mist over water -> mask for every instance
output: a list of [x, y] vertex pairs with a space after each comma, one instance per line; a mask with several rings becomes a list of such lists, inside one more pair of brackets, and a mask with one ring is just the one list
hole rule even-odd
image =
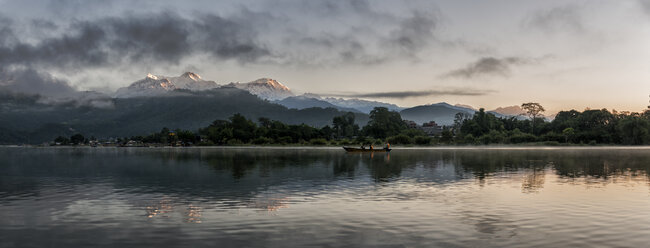
[[16, 148], [0, 148], [0, 238], [0, 247], [136, 246], [217, 247], [263, 246], [268, 247], [306, 246], [327, 247], [497, 247], [512, 246], [563, 247], [643, 247], [650, 241], [650, 187], [648, 173], [650, 166], [650, 148], [473, 149], [397, 149], [388, 154], [347, 154], [340, 149], [283, 148]]

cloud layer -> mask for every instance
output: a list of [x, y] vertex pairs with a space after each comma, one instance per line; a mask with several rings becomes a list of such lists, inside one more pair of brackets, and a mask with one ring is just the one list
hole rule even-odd
[[77, 92], [74, 88], [70, 87], [66, 81], [55, 78], [49, 74], [38, 72], [32, 69], [12, 69], [14, 70], [0, 68], [0, 90], [25, 93], [28, 94], [35, 94], [56, 97], [67, 97]]
[[[184, 58], [198, 54], [208, 54], [217, 59], [236, 59], [242, 61], [251, 61], [270, 53], [255, 41], [255, 31], [245, 23], [233, 21], [213, 15], [204, 15], [192, 20], [180, 17], [172, 12], [136, 16], [132, 15], [95, 20], [74, 22], [60, 35], [41, 39], [36, 42], [29, 42], [16, 35], [11, 22], [4, 22], [0, 29], [4, 38], [0, 42], [0, 65], [5, 66], [11, 65], [36, 66], [48, 68], [69, 69], [116, 65], [122, 63], [166, 63], [177, 64]], [[32, 22], [32, 28], [43, 28], [42, 22]]]
[[456, 69], [442, 75], [442, 77], [471, 78], [482, 76], [499, 76], [506, 77], [510, 75], [511, 69], [512, 66], [529, 64], [539, 62], [535, 59], [516, 57], [507, 57], [503, 58], [487, 57], [482, 57], [462, 68]]
[[457, 89], [452, 89], [450, 90], [435, 90], [413, 91], [396, 91], [386, 92], [364, 93], [337, 94], [332, 94], [327, 96], [340, 97], [345, 97], [368, 98], [385, 98], [402, 99], [416, 97], [443, 96], [480, 96], [489, 94], [495, 92], [490, 90]]
[[564, 5], [566, 6], [561, 6], [537, 11], [524, 21], [525, 28], [534, 28], [546, 33], [553, 32], [563, 32], [580, 33], [585, 31], [585, 29], [580, 11], [580, 7], [576, 5]]
[[[173, 11], [134, 13], [87, 20], [74, 20], [69, 23], [58, 24], [40, 19], [34, 19], [19, 23], [0, 15], [0, 66], [15, 65], [36, 66], [68, 70], [91, 67], [108, 66], [127, 63], [170, 64], [180, 64], [183, 59], [207, 55], [216, 61], [235, 60], [242, 63], [322, 64], [355, 63], [360, 64], [379, 63], [396, 59], [414, 58], [434, 40], [434, 33], [438, 22], [436, 14], [417, 9], [399, 16], [374, 10], [368, 1], [352, 0], [348, 1], [324, 1], [302, 7], [307, 12], [328, 11], [339, 14], [346, 13], [351, 16], [359, 15], [363, 19], [348, 26], [342, 26], [337, 30], [322, 29], [312, 33], [310, 26], [305, 26], [289, 17], [267, 11], [258, 12], [243, 8], [227, 15], [197, 12], [190, 16], [183, 16]], [[36, 33], [52, 33], [53, 35], [26, 35], [16, 30], [32, 30]], [[368, 21], [385, 20], [386, 25], [378, 26]]]

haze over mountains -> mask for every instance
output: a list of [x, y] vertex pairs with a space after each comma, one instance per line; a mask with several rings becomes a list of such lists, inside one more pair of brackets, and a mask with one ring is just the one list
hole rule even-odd
[[[255, 121], [261, 116], [291, 124], [305, 124], [317, 127], [331, 125], [332, 118], [348, 112], [355, 113], [356, 123], [362, 126], [367, 123], [370, 111], [375, 107], [385, 107], [393, 111], [399, 111], [404, 120], [412, 120], [420, 124], [434, 120], [441, 125], [451, 125], [456, 113], [472, 114], [477, 111], [470, 106], [441, 103], [404, 108], [388, 103], [358, 99], [351, 99], [324, 97], [314, 94], [295, 95], [289, 87], [274, 79], [263, 78], [247, 83], [220, 84], [214, 81], [204, 79], [195, 73], [187, 72], [177, 76], [166, 76], [149, 74], [125, 87], [119, 89], [111, 96], [93, 91], [75, 92], [62, 97], [36, 95], [0, 89], [0, 113], [3, 117], [0, 121], [0, 144], [35, 143], [50, 141], [60, 135], [69, 136], [76, 133], [103, 138], [142, 135], [160, 131], [163, 127], [195, 130], [208, 125], [215, 120], [228, 118], [237, 112]], [[493, 113], [500, 117], [516, 113], [517, 109], [513, 107], [496, 109]]]

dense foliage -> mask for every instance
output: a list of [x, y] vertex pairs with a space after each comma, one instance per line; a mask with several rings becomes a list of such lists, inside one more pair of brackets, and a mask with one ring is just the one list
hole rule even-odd
[[[640, 113], [619, 112], [606, 110], [562, 111], [557, 114], [554, 120], [550, 122], [538, 117], [544, 108], [535, 104], [529, 112], [530, 118], [521, 119], [517, 117], [499, 118], [481, 108], [473, 116], [461, 113], [457, 114], [453, 126], [446, 127], [437, 135], [429, 136], [419, 129], [407, 127], [400, 114], [382, 107], [375, 108], [370, 114], [368, 125], [361, 128], [355, 123], [355, 114], [349, 112], [333, 118], [331, 124], [320, 128], [304, 124], [289, 124], [263, 117], [253, 121], [238, 113], [225, 120], [215, 120], [208, 126], [200, 129], [196, 132], [178, 129], [173, 131], [164, 128], [159, 132], [144, 136], [137, 136], [119, 139], [118, 142], [135, 142], [139, 144], [153, 143], [179, 145], [200, 145], [285, 144], [328, 145], [379, 144], [387, 142], [394, 144], [437, 145], [468, 144], [472, 145], [489, 144], [505, 144], [538, 143], [550, 145], [569, 144], [610, 144], [641, 145], [650, 144], [650, 110]], [[60, 137], [55, 141], [59, 144], [81, 144], [88, 141], [80, 133], [69, 138]]]
[[551, 144], [556, 143], [579, 144], [614, 144], [637, 145], [650, 144], [650, 110], [643, 113], [611, 112], [605, 109], [599, 110], [587, 110], [580, 112], [575, 110], [559, 112], [553, 121], [548, 122], [541, 118], [520, 120], [515, 117], [505, 118], [497, 118], [492, 114], [480, 109], [472, 118], [462, 120], [455, 134], [454, 143], [470, 144], [515, 143], [544, 142]]

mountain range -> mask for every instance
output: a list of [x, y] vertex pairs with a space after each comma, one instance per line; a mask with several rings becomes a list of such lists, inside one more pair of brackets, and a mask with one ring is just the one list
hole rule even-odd
[[311, 108], [315, 107], [326, 108], [330, 107], [344, 111], [348, 111], [364, 113], [369, 113], [374, 107], [385, 107], [393, 111], [400, 111], [402, 108], [394, 104], [357, 99], [348, 99], [328, 97], [325, 98], [315, 94], [304, 94], [297, 97], [288, 87], [274, 79], [266, 78], [262, 78], [246, 83], [241, 83], [237, 82], [224, 85], [220, 85], [214, 81], [208, 81], [203, 79], [195, 73], [191, 72], [186, 72], [179, 76], [173, 77], [149, 74], [143, 79], [133, 82], [129, 86], [118, 89], [114, 95], [115, 98], [149, 97], [160, 96], [168, 96], [178, 90], [200, 91], [218, 88], [227, 87], [236, 88], [244, 90], [263, 99], [282, 105], [288, 108], [299, 109]]
[[[110, 95], [90, 91], [78, 92], [66, 97], [58, 98], [0, 90], [0, 144], [35, 143], [50, 141], [60, 135], [69, 136], [75, 133], [101, 138], [143, 135], [159, 131], [163, 127], [195, 130], [208, 125], [215, 120], [228, 118], [237, 112], [253, 120], [264, 117], [290, 124], [305, 124], [317, 127], [331, 125], [332, 118], [352, 111], [356, 117], [356, 123], [362, 126], [368, 122], [370, 111], [375, 107], [385, 107], [393, 111], [399, 111], [403, 119], [421, 123], [435, 121], [441, 125], [451, 125], [456, 113], [472, 114], [477, 111], [470, 106], [441, 103], [404, 108], [388, 103], [358, 99], [349, 99], [324, 97], [314, 94], [295, 95], [288, 87], [273, 79], [263, 78], [247, 83], [232, 83], [221, 85], [213, 81], [205, 80], [195, 73], [187, 72], [175, 77], [148, 74], [145, 78], [134, 82]], [[513, 107], [495, 109], [492, 113], [501, 117], [516, 113], [517, 109]]]

